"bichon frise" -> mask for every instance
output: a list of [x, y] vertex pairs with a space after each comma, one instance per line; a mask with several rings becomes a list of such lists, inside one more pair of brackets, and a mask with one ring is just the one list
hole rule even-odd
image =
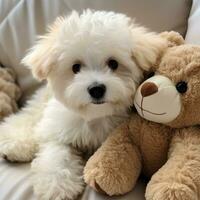
[[7, 118], [0, 126], [0, 155], [11, 161], [16, 161], [25, 162], [33, 160], [31, 168], [33, 174], [32, 179], [35, 193], [39, 199], [46, 200], [50, 200], [73, 199], [82, 192], [84, 187], [83, 174], [84, 162], [81, 156], [80, 152], [91, 151], [95, 150], [106, 138], [113, 128], [120, 123], [128, 116], [127, 111], [133, 102], [133, 98], [137, 85], [142, 79], [142, 71], [156, 61], [157, 57], [166, 46], [166, 42], [156, 34], [147, 32], [144, 28], [138, 27], [134, 25], [131, 19], [124, 15], [111, 12], [97, 11], [95, 12], [88, 10], [79, 15], [76, 11], [69, 16], [64, 18], [58, 18], [55, 22], [49, 29], [48, 33], [40, 38], [36, 45], [31, 49], [22, 62], [31, 69], [34, 76], [40, 80], [47, 79], [48, 86], [41, 89], [35, 95], [20, 112]]

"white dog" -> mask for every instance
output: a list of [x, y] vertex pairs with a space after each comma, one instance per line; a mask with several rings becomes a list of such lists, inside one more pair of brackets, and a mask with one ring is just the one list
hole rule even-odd
[[7, 118], [0, 126], [0, 155], [11, 161], [18, 161], [25, 162], [33, 160], [32, 165], [32, 169], [33, 175], [32, 179], [35, 193], [39, 199], [46, 200], [50, 200], [73, 199], [82, 192], [84, 187], [83, 174], [84, 162], [79, 152], [92, 151], [96, 149], [106, 138], [113, 128], [124, 120], [127, 116], [127, 111], [133, 103], [133, 98], [137, 85], [142, 79], [142, 70], [147, 68], [156, 61], [157, 57], [166, 46], [166, 42], [156, 34], [147, 32], [144, 28], [138, 27], [133, 24], [131, 19], [122, 14], [100, 11], [94, 12], [87, 10], [80, 15], [76, 12], [65, 18], [59, 18], [50, 28], [48, 33], [40, 38], [38, 42], [25, 57], [22, 62], [30, 68], [34, 76], [39, 80], [47, 79], [48, 83], [47, 87], [40, 89], [37, 93], [20, 112]]

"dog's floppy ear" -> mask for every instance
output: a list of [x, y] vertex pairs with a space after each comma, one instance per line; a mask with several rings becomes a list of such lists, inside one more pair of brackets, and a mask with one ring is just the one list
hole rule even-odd
[[39, 38], [35, 46], [33, 46], [22, 60], [22, 63], [32, 70], [33, 75], [36, 79], [41, 80], [46, 79], [54, 64], [55, 64], [56, 58], [55, 46], [56, 40], [56, 34], [58, 34], [60, 26], [64, 22], [64, 18], [60, 17], [61, 18], [57, 18], [55, 22], [49, 27], [48, 32], [46, 35], [39, 37]]
[[131, 31], [133, 42], [133, 47], [132, 49], [133, 53], [133, 57], [138, 65], [143, 69], [145, 70], [149, 70], [156, 62], [157, 60], [163, 52], [167, 47], [167, 43], [166, 39], [160, 36], [159, 34], [152, 32], [147, 31], [145, 28], [141, 27], [133, 27], [135, 26], [131, 27]]
[[22, 63], [32, 70], [32, 73], [35, 78], [39, 80], [42, 80], [47, 78], [47, 76], [51, 70], [54, 63], [54, 61], [53, 50], [51, 46], [51, 42], [46, 38], [40, 38], [40, 39], [36, 45], [32, 48], [29, 51], [25, 57], [23, 58]]

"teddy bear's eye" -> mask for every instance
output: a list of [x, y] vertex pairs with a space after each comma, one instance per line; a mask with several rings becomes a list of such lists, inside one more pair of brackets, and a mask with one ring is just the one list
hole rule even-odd
[[186, 82], [185, 81], [181, 81], [176, 84], [176, 88], [179, 93], [181, 93], [181, 94], [186, 92], [188, 87]]
[[81, 64], [79, 63], [75, 63], [74, 65], [73, 63], [72, 70], [74, 73], [75, 74], [79, 72], [81, 68]]
[[115, 70], [118, 68], [118, 62], [117, 61], [113, 59], [109, 59], [107, 62], [109, 68], [114, 71]]

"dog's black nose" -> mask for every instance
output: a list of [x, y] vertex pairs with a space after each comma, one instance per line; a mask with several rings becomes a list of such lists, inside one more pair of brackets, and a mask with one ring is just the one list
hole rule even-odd
[[101, 99], [104, 95], [106, 91], [106, 86], [104, 84], [100, 84], [96, 83], [88, 87], [88, 91], [91, 97], [98, 100], [99, 99]]

